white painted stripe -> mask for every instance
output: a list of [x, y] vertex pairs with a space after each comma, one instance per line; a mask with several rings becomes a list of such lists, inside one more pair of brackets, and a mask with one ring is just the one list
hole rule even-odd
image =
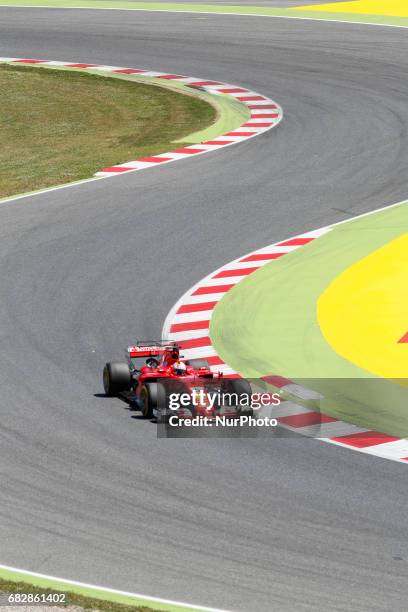
[[365, 451], [370, 454], [379, 455], [388, 458], [401, 458], [408, 457], [408, 439], [400, 439], [400, 440], [389, 442], [384, 443], [379, 445], [375, 445], [365, 448]]
[[282, 401], [281, 404], [273, 408], [273, 416], [276, 418], [289, 416], [293, 416], [306, 413], [312, 411], [308, 409], [293, 402], [287, 401]]
[[[239, 277], [228, 278], [227, 280], [224, 278], [214, 278], [210, 276], [207, 277], [193, 288], [185, 295], [190, 295], [190, 291], [194, 292], [196, 289], [221, 285], [226, 285], [237, 284], [241, 278], [245, 278], [241, 276]], [[217, 270], [214, 274], [218, 273]], [[183, 302], [184, 304], [184, 297]]]
[[112, 72], [112, 71], [125, 69], [118, 66], [99, 65], [97, 67], [93, 68], [92, 67], [92, 71], [94, 69], [100, 71]]
[[[159, 155], [155, 155], [154, 157], [169, 158], [171, 158], [171, 161], [174, 161], [182, 159], [191, 158], [195, 157], [195, 156], [200, 154], [201, 153], [196, 154], [180, 153], [171, 152]], [[195, 148], [199, 148], [198, 144]]]
[[255, 131], [262, 131], [269, 128], [250, 127], [246, 127], [242, 126], [237, 128], [229, 135], [234, 135], [235, 138], [234, 132], [239, 132], [240, 134], [245, 133], [251, 134]]
[[[248, 121], [248, 123], [267, 123], [270, 125], [274, 124], [273, 123], [273, 119], [271, 118], [264, 118], [266, 119], [260, 118], [249, 118]], [[254, 127], [253, 129], [255, 129]]]
[[[100, 171], [96, 173], [95, 173], [94, 177], [96, 178], [94, 179], [103, 178], [110, 178], [113, 176], [118, 176], [119, 174], [120, 173], [110, 172], [106, 172]], [[128, 170], [131, 171], [131, 169]]]
[[218, 356], [215, 350], [212, 346], [207, 346], [205, 347], [200, 347], [189, 349], [182, 349], [182, 352], [185, 359], [205, 358], [214, 356]]
[[[208, 330], [202, 329], [203, 330], [190, 330], [179, 332], [168, 332], [166, 338], [166, 339], [173, 340], [179, 342], [186, 340], [194, 339], [204, 337], [208, 337]], [[201, 332], [201, 334], [198, 333]]]
[[164, 73], [159, 72], [155, 71], [145, 71], [143, 70], [141, 74], [143, 75], [141, 76], [158, 77], [159, 77], [163, 75]]
[[199, 304], [209, 302], [217, 302], [221, 300], [225, 294], [225, 292], [219, 293], [208, 294], [202, 295], [203, 294], [197, 295], [191, 295], [187, 296], [184, 302], [186, 304]]
[[201, 287], [217, 285], [232, 284], [238, 284], [244, 277], [245, 279], [247, 275], [243, 275], [241, 276], [236, 276], [217, 278], [209, 277], [205, 283], [198, 285]]
[[251, 111], [251, 115], [254, 114], [271, 114], [273, 113], [279, 115], [281, 114], [281, 112], [279, 108], [270, 108], [266, 109], [260, 108], [255, 108], [257, 109], [252, 108]]
[[171, 79], [178, 82], [182, 82], [187, 84], [197, 82], [199, 81], [199, 79], [195, 77], [191, 77], [183, 76], [181, 78], [173, 79]]
[[135, 169], [142, 170], [140, 169], [150, 168], [156, 165], [158, 165], [153, 162], [144, 162], [136, 160], [135, 160], [124, 163], [112, 167], [122, 167], [131, 169]]
[[[258, 107], [259, 106], [261, 107], [266, 104], [269, 106], [272, 102], [273, 104], [275, 103], [271, 100], [267, 98], [263, 98], [262, 100], [250, 100], [243, 103], [246, 103], [247, 105], [251, 105], [251, 107], [254, 105]], [[270, 111], [274, 109], [267, 109]], [[253, 110], [255, 109], [250, 109]]]
[[227, 271], [244, 269], [262, 267], [262, 261], [252, 261], [248, 262], [234, 262], [230, 264], [227, 264], [223, 269], [223, 271]]
[[313, 238], [315, 239], [320, 237], [331, 231], [332, 227], [330, 226], [326, 226], [328, 227], [325, 227], [313, 230], [300, 235], [300, 236], [297, 237], [306, 238]]
[[261, 268], [263, 267], [272, 261], [274, 260], [269, 258], [268, 258], [265, 253], [265, 258], [263, 259], [258, 259], [253, 261], [241, 262], [239, 263], [246, 263], [246, 266], [249, 267], [254, 267], [251, 265], [257, 263], [257, 267]]
[[202, 149], [206, 151], [214, 151], [226, 145], [221, 142], [219, 144], [215, 145], [209, 145], [200, 143], [196, 145], [193, 145], [194, 148], [194, 146], [201, 149]]
[[303, 435], [311, 435], [315, 436], [319, 438], [328, 438], [337, 437], [356, 434], [361, 433], [368, 430], [367, 429], [355, 426], [355, 425], [341, 421], [337, 421], [329, 423], [325, 423], [318, 425], [317, 424], [318, 430], [317, 434], [316, 429], [310, 426], [310, 432], [308, 427], [304, 427], [299, 429], [299, 433]]
[[107, 594], [111, 594], [120, 595], [126, 597], [143, 599], [154, 603], [178, 606], [205, 612], [227, 612], [220, 609], [210, 608], [182, 602], [149, 596], [138, 593], [123, 591], [86, 583], [70, 580], [17, 568], [5, 565], [0, 565], [0, 570], [4, 570], [15, 573], [18, 573], [28, 577], [34, 577], [52, 581], [68, 585], [81, 587], [83, 588], [97, 590]]
[[210, 370], [213, 372], [221, 372], [226, 376], [236, 374], [235, 370], [234, 370], [229, 366], [225, 364], [219, 364], [221, 365], [216, 365], [210, 366]]
[[198, 312], [190, 313], [181, 313], [175, 314], [174, 318], [172, 322], [175, 323], [183, 323], [199, 321], [205, 321], [210, 319], [212, 314], [212, 309], [207, 311]]
[[222, 144], [220, 143], [228, 144], [231, 142], [239, 142], [245, 139], [247, 139], [247, 137], [238, 136], [230, 134], [229, 134], [210, 139], [213, 141]]
[[291, 383], [281, 388], [282, 390], [303, 400], [321, 400], [324, 396], [317, 392], [311, 389], [309, 389], [295, 383]]
[[70, 63], [72, 63], [73, 62], [57, 61], [49, 61], [45, 62], [47, 66], [66, 66]]
[[[238, 98], [250, 96], [252, 97], [257, 96], [262, 97], [262, 101], [269, 101], [269, 98], [263, 96], [257, 92], [251, 90], [247, 90], [247, 91], [232, 93], [228, 94]], [[244, 103], [251, 104], [252, 104], [252, 100], [248, 101], [244, 101]]]
[[[293, 251], [298, 249], [300, 245], [288, 245], [284, 246], [272, 245], [267, 246], [242, 257], [241, 260], [251, 255], [257, 255], [275, 253], [280, 253], [285, 254]], [[229, 265], [231, 264], [226, 264]]]
[[274, 406], [269, 405], [267, 406], [262, 406], [258, 409], [254, 410], [254, 416], [259, 417], [277, 418], [274, 411]]

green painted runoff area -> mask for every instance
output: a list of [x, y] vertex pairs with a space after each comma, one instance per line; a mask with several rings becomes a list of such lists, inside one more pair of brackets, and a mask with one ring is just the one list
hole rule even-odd
[[400, 205], [339, 225], [320, 238], [266, 265], [249, 276], [228, 292], [215, 308], [211, 322], [210, 335], [214, 347], [223, 360], [242, 375], [251, 379], [274, 374], [286, 377], [318, 391], [325, 396], [314, 407], [329, 415], [355, 424], [401, 437], [408, 437], [408, 390], [398, 384], [375, 377], [336, 354], [324, 339], [317, 320], [316, 307], [318, 298], [333, 279], [352, 264], [408, 230], [408, 204]]
[[223, 5], [219, 4], [215, 5], [178, 3], [141, 2], [106, 0], [0, 0], [0, 6], [43, 7], [69, 8], [106, 9], [139, 10], [203, 13], [247, 15], [253, 15], [275, 17], [283, 17], [297, 19], [304, 19], [323, 20], [383, 25], [391, 25], [403, 27], [408, 27], [408, 17], [393, 17], [378, 15], [370, 15], [354, 13], [341, 13], [300, 10], [268, 7]]

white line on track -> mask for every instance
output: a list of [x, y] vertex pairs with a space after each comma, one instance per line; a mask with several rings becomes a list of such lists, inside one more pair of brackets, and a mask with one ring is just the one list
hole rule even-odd
[[111, 594], [134, 598], [141, 599], [154, 603], [172, 605], [177, 607], [206, 612], [228, 612], [217, 608], [204, 607], [176, 601], [148, 596], [137, 593], [135, 593], [113, 589], [76, 581], [64, 579], [44, 574], [23, 570], [5, 565], [0, 564], [0, 570], [21, 574], [28, 577], [33, 577], [53, 581], [64, 584], [93, 590], [108, 594]]

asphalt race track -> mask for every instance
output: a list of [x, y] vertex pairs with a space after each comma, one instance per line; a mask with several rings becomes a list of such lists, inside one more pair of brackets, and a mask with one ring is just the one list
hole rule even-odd
[[133, 417], [120, 400], [104, 399], [100, 376], [104, 361], [121, 357], [123, 347], [137, 338], [157, 338], [169, 308], [187, 288], [210, 271], [252, 249], [406, 198], [408, 191], [407, 33], [402, 29], [266, 18], [135, 12], [22, 9], [0, 9], [0, 55], [136, 66], [242, 84], [277, 100], [286, 113], [280, 126], [260, 137], [213, 154], [157, 168], [0, 204], [1, 496], [0, 561], [8, 565], [86, 582], [204, 605], [251, 612], [316, 610], [403, 611], [407, 603], [408, 521], [407, 505], [408, 473], [406, 466], [306, 439], [210, 440], [157, 440], [154, 424]]

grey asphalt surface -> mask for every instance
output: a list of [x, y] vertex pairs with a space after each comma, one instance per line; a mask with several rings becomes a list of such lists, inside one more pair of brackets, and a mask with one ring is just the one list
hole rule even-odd
[[0, 9], [0, 55], [138, 66], [243, 84], [276, 99], [286, 111], [282, 125], [261, 137], [214, 154], [160, 168], [0, 204], [1, 499], [0, 558], [4, 564], [111, 587], [205, 605], [250, 612], [308, 610], [404, 611], [407, 603], [407, 467], [306, 439], [210, 440], [157, 440], [155, 425], [133, 417], [121, 401], [100, 397], [103, 362], [120, 357], [122, 348], [138, 337], [157, 337], [168, 309], [188, 287], [219, 265], [259, 246], [406, 198], [408, 191], [407, 39], [405, 30], [286, 20], [122, 12]]

